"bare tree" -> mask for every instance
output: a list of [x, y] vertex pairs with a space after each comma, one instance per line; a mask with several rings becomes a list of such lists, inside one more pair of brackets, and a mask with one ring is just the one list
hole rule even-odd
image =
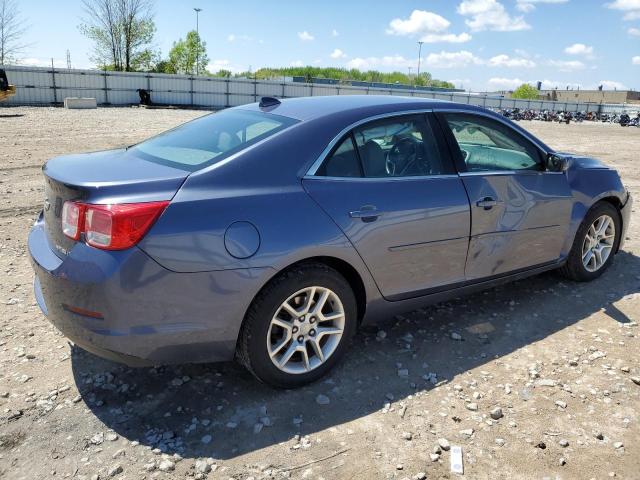
[[19, 56], [28, 45], [23, 43], [22, 39], [27, 29], [26, 25], [20, 14], [17, 0], [0, 0], [0, 65], [11, 63], [17, 61]]
[[83, 0], [84, 7], [88, 18], [80, 27], [81, 32], [94, 41], [94, 53], [93, 60], [100, 66], [105, 68], [109, 67], [119, 71], [132, 71], [141, 62], [141, 58], [149, 57], [149, 46], [153, 39], [155, 28], [152, 11], [153, 5], [153, 0]]

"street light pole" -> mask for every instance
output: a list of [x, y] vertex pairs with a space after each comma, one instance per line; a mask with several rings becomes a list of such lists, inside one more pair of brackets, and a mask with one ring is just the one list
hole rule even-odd
[[199, 73], [199, 52], [201, 41], [200, 43], [199, 30], [199, 13], [203, 10], [200, 8], [193, 8], [196, 13], [196, 28], [198, 43], [196, 49], [196, 75], [200, 74]]
[[416, 76], [419, 80], [421, 61], [421, 52], [422, 46], [424, 42], [422, 41], [418, 41], [419, 49], [418, 64], [417, 71], [417, 75]]

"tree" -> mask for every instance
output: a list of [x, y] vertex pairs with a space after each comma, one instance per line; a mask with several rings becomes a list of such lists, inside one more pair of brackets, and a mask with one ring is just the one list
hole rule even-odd
[[0, 0], [0, 65], [7, 64], [17, 61], [20, 55], [27, 46], [26, 44], [22, 43], [22, 38], [27, 29], [18, 9], [18, 4], [16, 0]]
[[141, 65], [148, 64], [147, 60], [153, 57], [154, 53], [150, 46], [156, 31], [152, 12], [153, 0], [83, 0], [88, 19], [78, 27], [82, 33], [94, 42], [94, 51], [92, 59], [98, 66], [118, 71], [132, 71]]
[[517, 99], [534, 99], [532, 100], [538, 99], [539, 93], [537, 89], [533, 86], [526, 83], [521, 85], [513, 91], [511, 97]]
[[232, 76], [232, 72], [230, 70], [224, 69], [220, 69], [219, 71], [212, 75], [214, 76], [224, 78], [229, 78]]
[[181, 39], [173, 43], [172, 49], [170, 50], [165, 72], [167, 73], [188, 74], [195, 74], [199, 75], [207, 73], [207, 66], [209, 62], [206, 50], [206, 42], [202, 41], [198, 33], [194, 30], [187, 33], [186, 40]]
[[303, 67], [271, 68], [263, 68], [258, 70], [254, 73], [248, 72], [239, 73], [234, 76], [239, 77], [254, 78], [261, 79], [280, 79], [283, 77], [302, 76], [308, 83], [314, 78], [326, 78], [338, 80], [342, 82], [355, 81], [390, 83], [396, 83], [408, 85], [420, 85], [450, 89], [455, 88], [452, 83], [440, 80], [433, 79], [430, 73], [426, 72], [422, 72], [418, 78], [414, 75], [410, 76], [401, 72], [382, 72], [374, 70], [363, 71], [353, 68], [348, 70], [343, 68], [329, 67], [320, 67], [307, 66]]

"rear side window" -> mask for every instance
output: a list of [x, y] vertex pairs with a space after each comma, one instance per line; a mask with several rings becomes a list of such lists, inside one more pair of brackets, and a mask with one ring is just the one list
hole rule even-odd
[[293, 119], [268, 113], [238, 110], [225, 110], [195, 120], [136, 145], [131, 150], [147, 160], [186, 170], [194, 171], [218, 162], [239, 151], [280, 131], [297, 122]]
[[316, 174], [323, 176], [381, 178], [442, 175], [454, 173], [453, 167], [449, 159], [442, 154], [442, 146], [437, 140], [429, 123], [424, 115], [409, 115], [374, 121], [356, 128], [341, 141]]
[[362, 167], [354, 143], [352, 134], [350, 132], [338, 145], [328, 159], [322, 166], [318, 172], [319, 176], [340, 177], [363, 177]]

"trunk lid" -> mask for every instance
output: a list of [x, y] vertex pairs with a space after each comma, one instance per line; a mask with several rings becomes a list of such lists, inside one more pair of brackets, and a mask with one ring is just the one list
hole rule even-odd
[[66, 256], [76, 242], [63, 234], [61, 223], [62, 208], [65, 201], [74, 200], [96, 204], [136, 203], [171, 200], [190, 172], [147, 161], [137, 156], [131, 151], [121, 149], [115, 150], [57, 157], [47, 162], [43, 168], [45, 179], [45, 193], [44, 216], [47, 235], [53, 251], [60, 257]]

